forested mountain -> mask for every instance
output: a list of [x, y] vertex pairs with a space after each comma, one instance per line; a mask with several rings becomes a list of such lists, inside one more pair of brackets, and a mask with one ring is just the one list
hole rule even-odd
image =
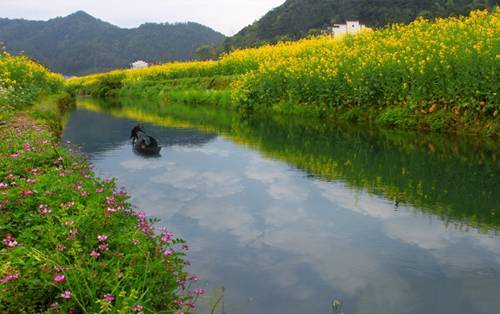
[[285, 3], [269, 12], [259, 20], [246, 27], [234, 36], [226, 39], [224, 49], [229, 50], [240, 47], [257, 46], [266, 43], [272, 43], [280, 40], [295, 39], [305, 36], [310, 33], [317, 33], [321, 29], [334, 23], [343, 23], [347, 20], [357, 20], [370, 27], [380, 27], [393, 23], [408, 23], [420, 15], [428, 18], [445, 17], [456, 15], [463, 15], [474, 9], [489, 8], [498, 4], [500, 0], [287, 0]]
[[48, 66], [51, 70], [68, 75], [79, 75], [126, 67], [132, 62], [140, 59], [149, 62], [162, 62], [176, 60], [189, 60], [194, 58], [197, 47], [204, 45], [219, 45], [223, 43], [225, 36], [205, 26], [195, 23], [158, 24], [148, 23], [132, 29], [123, 29], [95, 18], [84, 12], [80, 11], [65, 17], [61, 17], [45, 21], [31, 21], [19, 19], [0, 19], [0, 40], [10, 53], [18, 54], [22, 52]]

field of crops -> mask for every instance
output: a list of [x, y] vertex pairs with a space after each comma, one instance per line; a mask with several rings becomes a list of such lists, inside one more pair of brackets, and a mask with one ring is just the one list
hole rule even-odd
[[324, 36], [236, 51], [223, 56], [217, 61], [180, 63], [173, 63], [136, 70], [122, 70], [75, 79], [69, 84], [75, 87], [101, 91], [100, 95], [106, 94], [109, 90], [132, 88], [137, 85], [160, 86], [166, 80], [193, 77], [232, 76], [231, 92], [233, 106], [248, 111], [265, 109], [301, 113], [309, 111], [324, 114], [346, 112], [355, 118], [365, 111], [376, 111], [374, 119], [385, 124], [404, 127], [417, 127], [424, 115], [426, 127], [432, 129], [448, 129], [459, 118], [463, 125], [467, 121], [485, 120], [486, 126], [493, 133], [498, 131], [498, 95], [500, 76], [500, 9], [493, 11], [474, 11], [467, 17], [440, 19], [431, 22], [421, 18], [407, 26], [397, 25], [375, 31], [368, 29], [354, 36], [335, 38]]
[[18, 109], [25, 107], [33, 103], [36, 98], [43, 94], [49, 94], [63, 89], [64, 80], [62, 76], [51, 72], [43, 66], [36, 62], [26, 57], [12, 56], [5, 52], [0, 52], [0, 107], [9, 106]]

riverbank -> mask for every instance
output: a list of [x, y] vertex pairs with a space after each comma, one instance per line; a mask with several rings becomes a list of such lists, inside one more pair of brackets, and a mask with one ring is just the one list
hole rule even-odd
[[131, 97], [162, 98], [166, 107], [171, 103], [190, 103], [228, 107], [244, 113], [264, 112], [271, 115], [282, 114], [321, 117], [328, 123], [343, 121], [365, 125], [371, 124], [397, 128], [425, 130], [450, 133], [475, 134], [484, 137], [500, 137], [500, 125], [498, 95], [498, 67], [497, 56], [500, 43], [498, 9], [493, 12], [475, 11], [469, 17], [441, 19], [431, 22], [420, 19], [406, 26], [396, 25], [382, 30], [362, 32], [358, 35], [339, 38], [319, 37], [251, 49], [239, 50], [224, 56], [219, 61], [174, 63], [144, 69], [116, 71], [74, 79], [69, 82], [69, 89], [74, 93], [88, 94], [99, 97], [116, 96], [123, 98]]
[[204, 292], [200, 289], [191, 289], [191, 284], [198, 279], [183, 270], [188, 263], [185, 259], [186, 245], [183, 240], [174, 238], [173, 234], [165, 229], [155, 230], [143, 211], [134, 210], [124, 189], [117, 189], [114, 179], [98, 179], [83, 155], [70, 145], [62, 147], [59, 140], [62, 120], [66, 111], [74, 105], [74, 99], [65, 94], [49, 95], [62, 90], [62, 79], [29, 59], [0, 54], [0, 67], [2, 78], [0, 89], [1, 122], [0, 127], [0, 258], [0, 312], [5, 313], [80, 313], [133, 312], [156, 313], [191, 312], [198, 295]]
[[192, 291], [182, 289], [189, 276], [183, 269], [185, 265], [184, 253], [188, 246], [165, 230], [156, 233], [142, 211], [134, 211], [127, 201], [128, 197], [123, 189], [117, 190], [113, 180], [102, 180], [95, 177], [89, 164], [71, 148], [59, 147], [58, 139], [41, 120], [36, 121], [27, 114], [16, 114], [0, 130], [3, 140], [0, 147], [0, 210], [0, 237], [2, 241], [0, 274], [2, 285], [0, 296], [0, 312], [7, 313], [32, 310], [39, 312], [49, 310], [96, 312], [170, 312], [194, 306]]

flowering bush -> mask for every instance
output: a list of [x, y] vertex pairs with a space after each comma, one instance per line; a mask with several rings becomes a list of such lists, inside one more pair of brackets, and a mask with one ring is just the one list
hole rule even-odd
[[63, 88], [63, 76], [51, 72], [41, 65], [33, 60], [23, 56], [12, 56], [5, 52], [0, 52], [0, 107], [6, 106], [10, 106], [18, 109], [27, 107], [33, 104], [36, 99], [42, 94], [48, 94], [57, 92]]
[[19, 116], [6, 127], [0, 129], [2, 140], [0, 144], [0, 313], [39, 312], [67, 313], [88, 312], [92, 313], [103, 312], [124, 313], [139, 312], [158, 313], [189, 312], [199, 294], [204, 292], [199, 289], [190, 289], [190, 285], [196, 278], [187, 274], [184, 269], [187, 262], [184, 258], [187, 246], [165, 229], [154, 230], [143, 211], [134, 211], [127, 201], [128, 197], [124, 190], [116, 190], [114, 180], [101, 180], [94, 176], [88, 163], [71, 148], [62, 148], [57, 143], [57, 139], [45, 126], [41, 126], [28, 118]]

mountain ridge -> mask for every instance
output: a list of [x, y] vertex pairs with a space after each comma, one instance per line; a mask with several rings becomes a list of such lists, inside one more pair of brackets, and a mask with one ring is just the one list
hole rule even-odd
[[64, 17], [58, 17], [43, 21], [35, 21], [23, 19], [14, 19], [0, 18], [0, 42], [4, 44], [8, 52], [15, 54], [25, 54], [48, 66], [51, 70], [68, 75], [81, 75], [127, 67], [133, 61], [140, 59], [150, 62], [184, 61], [194, 59], [196, 50], [199, 46], [208, 45], [221, 45], [226, 37], [210, 28], [194, 22], [178, 23], [146, 23], [134, 28], [122, 28], [94, 17], [83, 11], [78, 11]]
[[270, 11], [260, 19], [244, 28], [232, 37], [228, 37], [224, 44], [224, 49], [228, 51], [238, 48], [253, 47], [268, 43], [273, 43], [283, 40], [297, 39], [312, 34], [317, 34], [325, 27], [334, 23], [343, 23], [347, 20], [360, 20], [362, 24], [376, 28], [395, 23], [408, 23], [420, 16], [431, 18], [464, 15], [472, 10], [490, 8], [498, 4], [498, 0], [288, 0]]

